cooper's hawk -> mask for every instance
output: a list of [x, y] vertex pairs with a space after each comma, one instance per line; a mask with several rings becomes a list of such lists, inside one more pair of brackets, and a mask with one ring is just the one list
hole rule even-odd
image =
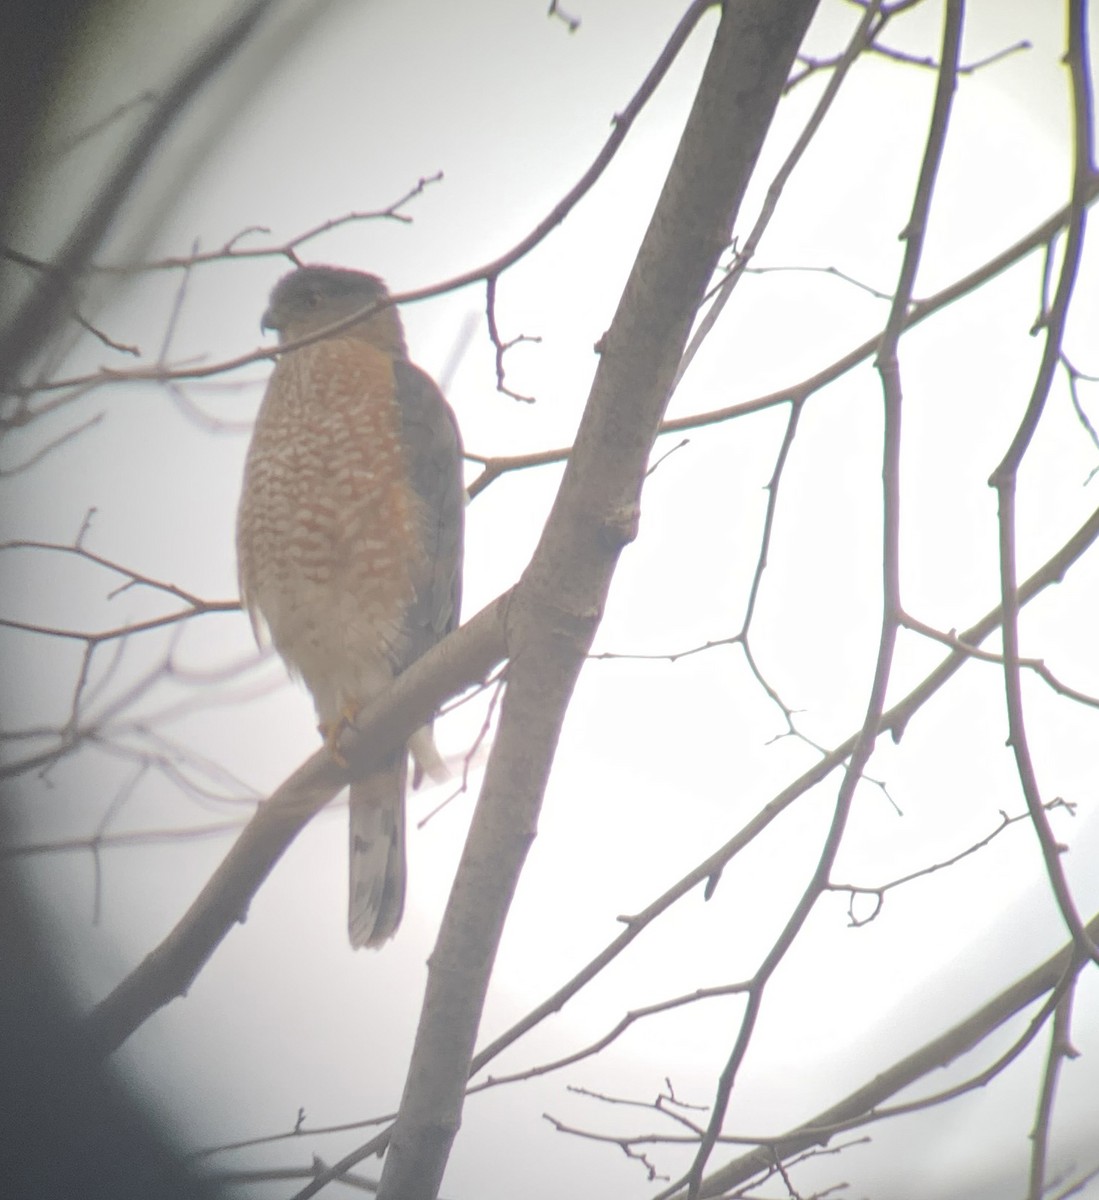
[[[452, 412], [431, 378], [409, 362], [399, 316], [390, 305], [331, 335], [279, 357], [260, 407], [246, 463], [237, 532], [241, 596], [256, 629], [264, 623], [289, 670], [303, 679], [313, 696], [321, 730], [333, 748], [342, 724], [457, 624], [460, 598], [464, 495], [459, 434]], [[402, 913], [405, 889], [404, 802], [408, 750], [403, 749], [378, 771], [351, 784], [349, 934], [353, 946], [376, 946], [394, 934]], [[307, 266], [284, 276], [273, 290], [262, 324], [290, 343], [389, 298], [383, 283], [373, 275], [323, 266]], [[443, 769], [428, 725], [413, 735], [408, 744], [419, 774]]]

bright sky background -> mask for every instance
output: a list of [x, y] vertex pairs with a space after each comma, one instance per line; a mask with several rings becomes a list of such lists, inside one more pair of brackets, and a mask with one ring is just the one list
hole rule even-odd
[[[270, 228], [242, 244], [274, 244], [347, 211], [385, 208], [426, 175], [445, 174], [406, 208], [414, 223], [351, 223], [311, 243], [304, 258], [379, 272], [395, 291], [431, 284], [500, 255], [549, 210], [589, 163], [683, 12], [676, 0], [573, 0], [578, 32], [546, 18], [544, 2], [285, 3], [240, 63], [194, 110], [153, 165], [100, 262], [213, 249], [251, 225]], [[401, 934], [379, 954], [351, 953], [346, 940], [346, 810], [335, 804], [295, 844], [188, 995], [151, 1019], [118, 1054], [119, 1065], [194, 1148], [288, 1130], [303, 1107], [310, 1127], [392, 1112], [400, 1095], [429, 954], [474, 801], [467, 793], [410, 838], [410, 891]], [[581, 678], [481, 1026], [484, 1044], [551, 993], [619, 931], [616, 916], [645, 907], [814, 760], [752, 678], [738, 649], [723, 647], [677, 661], [594, 661]], [[843, 896], [821, 903], [774, 980], [727, 1120], [729, 1132], [777, 1133], [834, 1101], [953, 1023], [1065, 942], [1032, 833], [1021, 823], [965, 864], [891, 893], [877, 922], [850, 930]], [[407, 307], [403, 315], [414, 360], [445, 381], [469, 451], [507, 454], [568, 444], [596, 365], [592, 347], [609, 323], [705, 61], [714, 18], [703, 22], [597, 189], [498, 289], [501, 334], [542, 337], [508, 354], [508, 386], [538, 398], [528, 406], [496, 393], [480, 288]], [[212, 600], [236, 596], [233, 525], [247, 434], [268, 371], [257, 366], [185, 393], [191, 409], [146, 384], [99, 391], [34, 427], [6, 451], [14, 462], [99, 411], [101, 422], [1, 488], [1, 535], [69, 542], [94, 505], [88, 548]], [[995, 501], [986, 483], [1024, 410], [1038, 357], [1039, 254], [904, 338], [904, 600], [912, 614], [942, 629], [965, 628], [996, 603]], [[761, 667], [809, 737], [831, 747], [861, 722], [879, 629], [880, 385], [868, 364], [811, 399], [788, 466], [752, 644]], [[613, 1146], [555, 1133], [542, 1114], [599, 1132], [665, 1129], [656, 1113], [612, 1108], [566, 1087], [650, 1101], [670, 1077], [680, 1098], [706, 1105], [735, 1035], [740, 1004], [727, 998], [639, 1025], [598, 1060], [470, 1099], [442, 1194], [451, 1200], [652, 1195], [658, 1188]], [[962, 79], [916, 295], [928, 295], [1025, 234], [1068, 198], [1068, 103], [1061, 5], [971, 0], [963, 58], [977, 61], [1026, 37], [1034, 46]], [[692, 433], [646, 483], [640, 539], [624, 553], [595, 650], [654, 655], [686, 650], [740, 629], [784, 409]], [[310, 701], [271, 658], [228, 678], [224, 669], [255, 656], [245, 617], [209, 617], [129, 645], [100, 702], [119, 696], [174, 643], [179, 679], [162, 681], [138, 710], [147, 716], [183, 705], [161, 732], [226, 773], [201, 779], [226, 800], [198, 803], [152, 771], [125, 792], [110, 829], [182, 828], [241, 816], [317, 747]], [[498, 1075], [576, 1050], [640, 1005], [751, 975], [817, 861], [836, 780], [794, 806], [727, 871], [711, 903], [692, 892], [579, 998], [492, 1065]], [[861, 62], [789, 188], [755, 265], [836, 268], [885, 293], [894, 286], [935, 73], [874, 58]], [[863, 785], [835, 877], [877, 884], [955, 854], [1024, 808], [1009, 750], [998, 669], [973, 663], [870, 764], [889, 792]], [[801, 1172], [804, 1191], [847, 1179], [853, 1196], [1021, 1195], [1046, 1034], [1005, 1077], [953, 1107], [870, 1128], [873, 1141]], [[227, 836], [104, 852], [97, 924], [93, 860], [75, 852], [29, 860], [27, 874], [83, 1002], [99, 1000], [169, 931], [231, 842]], [[887, 305], [834, 276], [785, 271], [747, 277], [671, 404], [675, 416], [746, 400], [810, 375], [881, 328]], [[61, 98], [57, 137], [169, 78], [175, 65], [235, 8], [205, 0], [173, 10], [125, 4], [90, 37], [87, 59]], [[1030, 723], [1042, 791], [1080, 806], [1053, 816], [1081, 913], [1099, 907], [1097, 715], [1027, 683]], [[1059, 380], [1020, 485], [1020, 567], [1028, 576], [1095, 508], [1098, 458]], [[516, 580], [534, 545], [561, 473], [555, 466], [505, 477], [468, 510], [466, 617]], [[0, 612], [18, 619], [82, 628], [111, 627], [167, 608], [89, 567], [28, 553], [0, 581]], [[168, 357], [217, 361], [256, 347], [266, 294], [286, 264], [260, 259], [202, 267], [192, 275]], [[1099, 694], [1098, 556], [1093, 552], [1024, 615], [1024, 649], [1080, 690]], [[136, 774], [133, 760], [90, 749], [23, 787], [25, 840], [88, 835]], [[1093, 969], [1079, 987], [1073, 1041], [1082, 1054], [1063, 1071], [1053, 1166], [1070, 1174], [1094, 1165], [1099, 1081], [1099, 981]], [[64, 721], [80, 646], [6, 636], [8, 727]], [[121, 287], [99, 279], [84, 308], [100, 327], [155, 359], [181, 277], [162, 271]], [[124, 122], [56, 164], [18, 248], [49, 255], [129, 126]], [[784, 103], [737, 229], [745, 237], [767, 185], [821, 90], [818, 77]], [[1085, 261], [1065, 349], [1094, 375], [1099, 256]], [[214, 1160], [233, 1166], [330, 1162], [363, 1139], [354, 1133]], [[942, 7], [931, 0], [889, 27], [887, 42], [917, 56], [937, 53]], [[808, 51], [838, 53], [859, 14], [852, 5], [823, 0]], [[889, 697], [898, 699], [942, 654], [905, 633]], [[440, 724], [443, 747], [460, 758], [485, 716], [475, 703]], [[129, 362], [86, 337], [65, 360], [64, 374]], [[987, 1049], [930, 1081], [937, 1088], [990, 1060]], [[410, 799], [413, 822], [447, 795], [438, 788]], [[659, 1146], [651, 1157], [673, 1176], [688, 1161]]]

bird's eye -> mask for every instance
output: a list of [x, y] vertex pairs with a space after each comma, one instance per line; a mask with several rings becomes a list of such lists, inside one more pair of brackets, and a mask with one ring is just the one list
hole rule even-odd
[[310, 290], [304, 294], [303, 301], [306, 308], [315, 309], [318, 305], [320, 301], [320, 296], [318, 292]]

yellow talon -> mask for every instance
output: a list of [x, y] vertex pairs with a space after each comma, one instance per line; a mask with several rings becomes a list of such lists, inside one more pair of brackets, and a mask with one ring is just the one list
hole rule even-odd
[[333, 727], [322, 723], [318, 728], [324, 740], [324, 746], [338, 766], [345, 769], [349, 765], [345, 757], [338, 748], [338, 741], [345, 729], [353, 728], [360, 708], [348, 702], [341, 710], [341, 719]]

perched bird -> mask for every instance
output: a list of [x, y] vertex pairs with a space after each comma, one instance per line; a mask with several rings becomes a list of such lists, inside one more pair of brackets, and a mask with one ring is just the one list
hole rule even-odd
[[[460, 437], [453, 413], [431, 378], [408, 360], [401, 322], [382, 281], [373, 275], [325, 266], [303, 266], [282, 278], [272, 292], [261, 328], [275, 330], [285, 345], [368, 309], [348, 327], [279, 356], [258, 414], [246, 464], [236, 532], [241, 596], [258, 635], [263, 624], [288, 668], [312, 693], [322, 734], [333, 751], [340, 729], [400, 673], [457, 625], [460, 601], [464, 501]], [[353, 947], [379, 945], [394, 934], [402, 916], [406, 882], [404, 799], [408, 751], [414, 756], [416, 783], [423, 773], [446, 774], [428, 724], [382, 767], [350, 785], [350, 863], [349, 936]]]

